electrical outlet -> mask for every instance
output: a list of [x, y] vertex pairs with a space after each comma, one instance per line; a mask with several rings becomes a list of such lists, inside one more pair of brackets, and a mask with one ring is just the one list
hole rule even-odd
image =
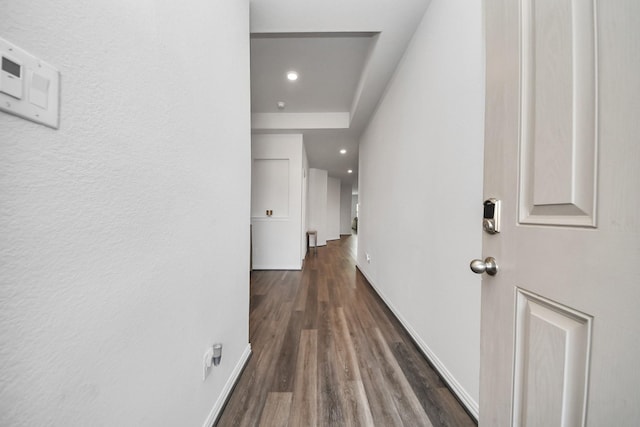
[[212, 358], [213, 364], [214, 366], [218, 366], [220, 364], [222, 355], [222, 344], [218, 343], [219, 344], [214, 344], [212, 348]]
[[213, 347], [208, 347], [203, 357], [203, 381], [205, 381], [211, 369], [213, 361]]
[[369, 253], [367, 252], [364, 254], [366, 255], [366, 259], [367, 263], [371, 263], [371, 257]]

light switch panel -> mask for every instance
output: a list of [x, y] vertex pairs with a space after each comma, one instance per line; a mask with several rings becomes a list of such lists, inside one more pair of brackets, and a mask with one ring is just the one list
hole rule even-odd
[[48, 101], [50, 81], [49, 79], [34, 71], [31, 77], [31, 83], [29, 86], [29, 100], [31, 103], [44, 109], [48, 109]]
[[60, 72], [52, 66], [0, 37], [0, 55], [1, 59], [0, 74], [0, 110], [29, 120], [38, 123], [57, 129], [59, 125], [59, 110]]

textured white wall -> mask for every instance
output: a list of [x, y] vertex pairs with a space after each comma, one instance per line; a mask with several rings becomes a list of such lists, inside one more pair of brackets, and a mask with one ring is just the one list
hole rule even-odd
[[[291, 270], [300, 269], [302, 256], [300, 249], [302, 222], [302, 191], [303, 139], [301, 134], [266, 134], [266, 135], [252, 135], [252, 159], [263, 159], [288, 160], [288, 187], [286, 183], [282, 188], [262, 189], [263, 192], [273, 193], [269, 197], [277, 198], [275, 193], [285, 198], [288, 204], [288, 215], [274, 212], [273, 217], [266, 217], [263, 210], [259, 212], [253, 207], [252, 212], [253, 236], [253, 269], [268, 269]], [[256, 176], [254, 171], [253, 180], [268, 181], [267, 177]], [[256, 200], [257, 185], [253, 185], [252, 202]]]
[[322, 246], [326, 245], [327, 235], [327, 186], [328, 174], [326, 170], [310, 168], [309, 173], [308, 208], [309, 230], [317, 230], [318, 246]]
[[302, 151], [302, 171], [303, 175], [302, 182], [302, 211], [301, 215], [302, 219], [301, 230], [301, 259], [306, 258], [307, 248], [307, 237], [306, 233], [309, 228], [308, 225], [309, 221], [308, 216], [308, 202], [309, 180], [309, 165], [308, 158], [305, 146], [303, 142]]
[[[422, 347], [433, 359], [472, 410], [477, 410], [479, 373], [480, 279], [468, 270], [469, 261], [481, 255], [482, 180], [484, 85], [482, 14], [481, 3], [462, 0], [433, 0], [426, 13], [375, 115], [361, 140], [359, 178], [360, 221], [357, 264], [402, 319]], [[371, 254], [371, 262], [367, 263], [365, 253]]]
[[333, 240], [340, 239], [340, 197], [341, 183], [339, 179], [328, 177], [327, 184], [327, 240]]
[[[0, 426], [202, 426], [248, 348], [248, 295], [250, 168], [249, 15], [248, 0], [190, 1], [187, 8], [183, 3], [112, 0], [77, 1], [3, 0], [0, 21], [1, 36], [59, 68], [62, 76], [61, 123], [56, 131], [0, 112]], [[224, 343], [222, 363], [202, 382], [202, 360], [206, 347], [215, 342]]]
[[352, 217], [351, 219], [352, 189], [352, 185], [348, 183], [342, 183], [340, 190], [340, 234], [351, 234], [351, 225]]

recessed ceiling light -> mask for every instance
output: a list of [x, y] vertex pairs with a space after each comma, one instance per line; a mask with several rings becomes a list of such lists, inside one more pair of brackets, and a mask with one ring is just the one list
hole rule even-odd
[[345, 149], [341, 149], [340, 152], [342, 154], [346, 154], [347, 150]]
[[350, 168], [348, 171], [349, 175], [350, 174], [353, 172]]
[[291, 71], [287, 72], [287, 79], [291, 81], [294, 81], [298, 79], [298, 73], [294, 71]]

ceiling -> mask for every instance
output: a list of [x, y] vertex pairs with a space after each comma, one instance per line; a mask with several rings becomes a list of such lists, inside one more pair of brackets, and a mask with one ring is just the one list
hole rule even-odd
[[[251, 79], [252, 133], [303, 133], [310, 167], [327, 170], [329, 175], [351, 184], [357, 193], [358, 155], [358, 140], [376, 107], [392, 75], [428, 5], [430, 0], [251, 0]], [[299, 78], [290, 82], [286, 77], [287, 71], [297, 71]], [[284, 108], [278, 107], [278, 102], [284, 102]], [[340, 154], [340, 149], [347, 149], [346, 154]]]

